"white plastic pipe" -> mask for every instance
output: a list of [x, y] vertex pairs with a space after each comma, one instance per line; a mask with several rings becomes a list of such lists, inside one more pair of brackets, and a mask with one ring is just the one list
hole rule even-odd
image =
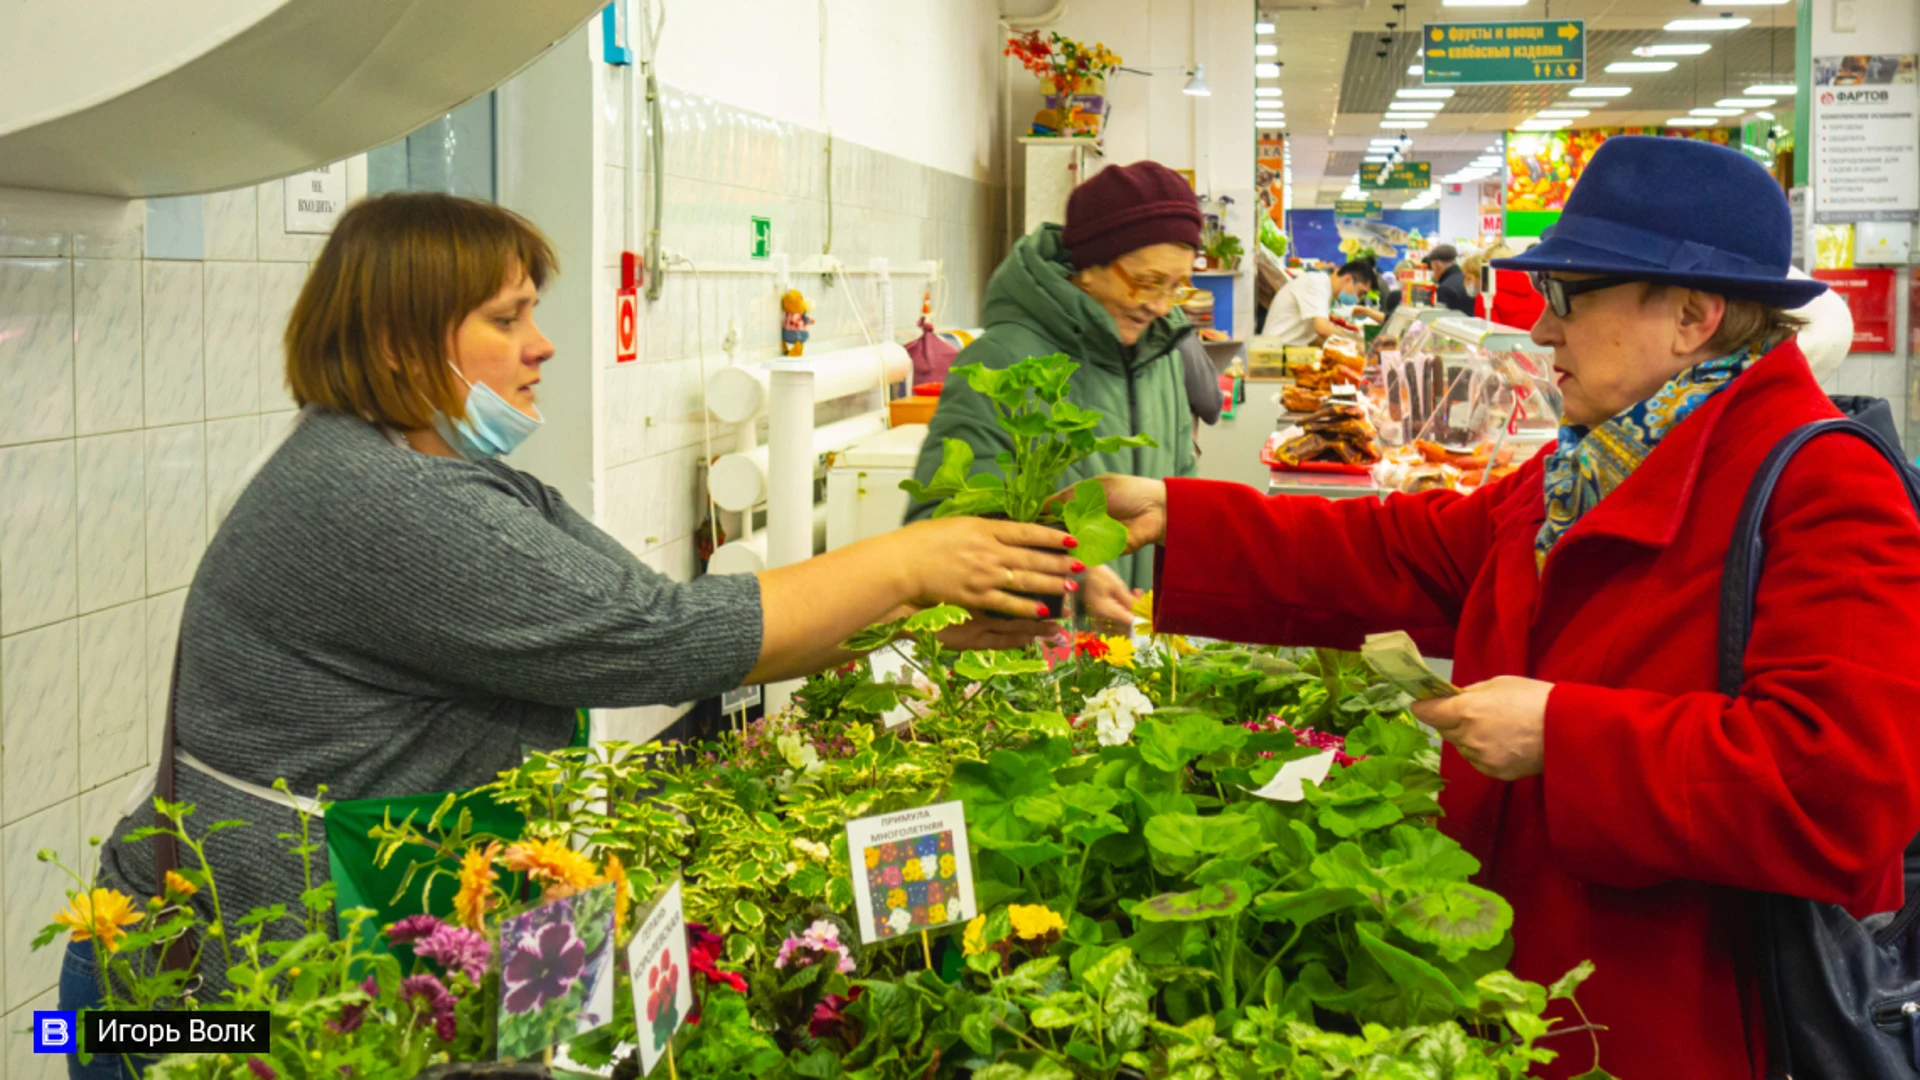
[[[813, 373], [813, 402], [831, 401], [905, 379], [910, 371], [910, 361], [904, 346], [888, 341], [875, 348], [862, 346], [794, 360], [725, 367], [715, 371], [708, 378], [708, 407], [716, 419], [732, 424], [756, 419], [768, 406], [772, 376], [776, 371], [804, 369]], [[882, 357], [885, 370], [882, 378]]]
[[[767, 534], [763, 531], [752, 536], [727, 542], [716, 551], [709, 564], [709, 572], [716, 574], [743, 573], [757, 573], [767, 569]], [[813, 531], [815, 555], [825, 550], [828, 521], [827, 505], [823, 503], [815, 505]]]
[[[741, 452], [723, 455], [716, 460], [710, 472], [710, 486], [714, 502], [723, 509], [734, 511], [745, 510], [756, 505], [768, 496], [769, 446], [760, 446]], [[810, 459], [842, 449], [861, 439], [887, 429], [886, 413], [876, 411], [826, 425], [812, 430]]]
[[810, 529], [815, 461], [813, 446], [816, 373], [805, 368], [774, 370], [770, 383], [767, 459], [768, 553], [770, 566], [787, 566], [804, 560], [811, 555]]

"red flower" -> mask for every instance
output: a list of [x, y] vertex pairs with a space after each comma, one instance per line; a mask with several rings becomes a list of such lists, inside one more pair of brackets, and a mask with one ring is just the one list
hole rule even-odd
[[810, 1035], [817, 1039], [839, 1036], [850, 1048], [858, 1045], [860, 1036], [858, 1026], [845, 1016], [845, 1008], [861, 996], [862, 988], [856, 985], [848, 996], [829, 994], [814, 1010], [808, 1029]]
[[1096, 661], [1104, 659], [1109, 654], [1109, 645], [1098, 635], [1085, 632], [1075, 634], [1074, 643], [1075, 651]]
[[711, 933], [704, 924], [688, 923], [687, 927], [689, 934], [689, 962], [692, 969], [706, 978], [709, 982], [721, 984], [743, 994], [749, 990], [743, 977], [737, 973], [722, 970], [718, 965], [723, 952], [723, 940], [719, 935]]

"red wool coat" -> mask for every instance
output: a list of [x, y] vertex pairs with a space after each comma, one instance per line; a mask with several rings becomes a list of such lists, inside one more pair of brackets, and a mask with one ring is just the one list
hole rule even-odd
[[[1744, 494], [1765, 453], [1794, 426], [1835, 414], [1791, 342], [1769, 354], [1673, 430], [1636, 472], [1569, 531], [1537, 572], [1533, 543], [1544, 514], [1541, 458], [1471, 496], [1435, 492], [1376, 501], [1263, 496], [1240, 484], [1170, 480], [1156, 628], [1277, 644], [1357, 648], [1366, 633], [1400, 629], [1454, 636], [1457, 684], [1511, 674], [1554, 682], [1545, 718], [1544, 774], [1510, 783], [1485, 778], [1447, 747], [1442, 828], [1483, 862], [1479, 882], [1509, 898], [1515, 910], [1513, 970], [1543, 984], [1588, 958], [1598, 969], [1579, 997], [1601, 1034], [1601, 1065], [1624, 1079], [1761, 1077], [1764, 1052], [1738, 889], [1767, 890], [1844, 904], [1858, 916], [1896, 908], [1902, 900], [1900, 852], [1920, 827], [1920, 531], [1893, 470], [1866, 445], [1839, 435], [1813, 441], [1785, 472], [1763, 526], [1767, 554], [1740, 697], [1716, 692], [1718, 598], [1723, 560]], [[1591, 1067], [1585, 1035], [1556, 1041], [1562, 1056], [1545, 1074], [1566, 1078]]]

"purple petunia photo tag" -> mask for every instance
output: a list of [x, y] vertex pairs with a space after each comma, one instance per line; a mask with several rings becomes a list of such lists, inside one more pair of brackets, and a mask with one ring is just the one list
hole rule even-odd
[[499, 945], [501, 965], [498, 1053], [501, 1060], [523, 1060], [612, 1021], [615, 887], [602, 885], [546, 904], [501, 923]]

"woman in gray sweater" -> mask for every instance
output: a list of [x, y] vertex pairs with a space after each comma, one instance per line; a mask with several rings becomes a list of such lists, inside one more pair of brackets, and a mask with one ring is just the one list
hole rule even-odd
[[[298, 913], [303, 875], [277, 836], [295, 825], [290, 807], [247, 793], [284, 777], [299, 794], [327, 784], [330, 799], [388, 798], [477, 787], [535, 751], [569, 744], [577, 708], [655, 705], [699, 699], [744, 684], [798, 677], [846, 661], [837, 642], [912, 605], [945, 602], [1024, 618], [969, 622], [952, 643], [972, 649], [1019, 645], [1058, 631], [1016, 593], [1057, 594], [1071, 589], [1072, 539], [1038, 526], [964, 518], [922, 523], [760, 575], [712, 576], [681, 584], [652, 571], [538, 480], [497, 461], [540, 424], [535, 390], [553, 347], [534, 324], [533, 305], [555, 262], [547, 241], [526, 221], [491, 204], [411, 193], [364, 200], [340, 220], [303, 289], [286, 332], [289, 384], [304, 410], [295, 428], [249, 483], [205, 553], [183, 611], [175, 691], [178, 800], [198, 805], [197, 822], [242, 818], [252, 826], [215, 834], [208, 845], [228, 914], [278, 902]], [[130, 811], [102, 852], [100, 884], [142, 897], [159, 893], [152, 843], [122, 841], [153, 818], [147, 807]], [[85, 942], [70, 950], [61, 1007], [86, 1006], [94, 958]], [[223, 984], [209, 969], [203, 999]]]

